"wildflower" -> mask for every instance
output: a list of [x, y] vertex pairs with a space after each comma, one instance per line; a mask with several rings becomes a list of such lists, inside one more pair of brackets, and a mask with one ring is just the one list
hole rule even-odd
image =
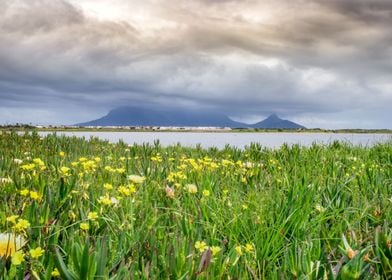
[[113, 203], [112, 202], [111, 199], [110, 199], [108, 194], [104, 195], [106, 196], [100, 196], [98, 200], [98, 203], [105, 205], [109, 205]]
[[89, 228], [89, 224], [87, 223], [81, 223], [80, 225], [80, 229], [87, 231]]
[[25, 171], [30, 171], [34, 169], [35, 168], [35, 164], [33, 163], [29, 164], [25, 164], [21, 166], [21, 169]]
[[24, 189], [20, 191], [20, 194], [23, 196], [27, 196], [28, 195], [30, 191], [28, 189]]
[[115, 171], [119, 174], [124, 174], [126, 172], [125, 168], [117, 168]]
[[31, 199], [39, 201], [41, 199], [41, 195], [34, 191], [31, 191], [30, 193], [30, 197]]
[[17, 253], [16, 251], [14, 255], [13, 255], [11, 260], [13, 265], [17, 265], [16, 266], [21, 264], [24, 260], [24, 255], [22, 251], [18, 251]]
[[6, 221], [11, 223], [14, 224], [16, 223], [16, 219], [20, 216], [16, 215], [12, 215], [8, 217], [7, 216]]
[[14, 161], [13, 162], [18, 165], [22, 164], [23, 162], [23, 160], [16, 158], [12, 160]]
[[46, 168], [44, 161], [39, 158], [35, 158], [34, 160], [33, 158], [33, 162], [42, 170], [45, 170]]
[[29, 252], [32, 258], [37, 259], [42, 256], [45, 251], [46, 250], [44, 250], [40, 247], [36, 247], [38, 248], [33, 249], [32, 248]]
[[118, 205], [119, 204], [119, 200], [113, 197], [112, 196], [110, 200], [113, 205]]
[[25, 245], [25, 241], [22, 236], [13, 234], [11, 233], [0, 233], [0, 257], [7, 257], [12, 256]]
[[131, 194], [130, 189], [125, 187], [126, 186], [120, 186], [118, 189], [118, 191], [121, 195], [126, 196], [130, 196]]
[[203, 190], [202, 195], [204, 196], [202, 197], [206, 197], [210, 196], [210, 191], [208, 190]]
[[243, 253], [242, 250], [242, 246], [239, 245], [235, 247], [236, 254], [237, 253], [240, 257]]
[[109, 172], [115, 172], [115, 169], [110, 166], [105, 166], [104, 169]]
[[201, 253], [203, 253], [207, 248], [208, 250], [208, 248], [207, 244], [203, 241], [199, 242], [201, 241], [196, 241], [195, 245], [195, 249], [196, 249]]
[[54, 277], [59, 277], [60, 275], [60, 274], [57, 268], [56, 268], [51, 272], [51, 276]]
[[350, 260], [354, 258], [356, 256], [357, 252], [358, 251], [354, 251], [352, 248], [348, 248], [346, 251], [346, 253], [348, 257]]
[[128, 179], [132, 182], [136, 184], [140, 184], [144, 182], [145, 181], [145, 177], [144, 177], [137, 175], [131, 175], [127, 177], [129, 178]]
[[19, 219], [17, 223], [13, 226], [13, 229], [17, 231], [18, 232], [24, 232], [29, 226], [30, 228], [30, 224], [27, 220], [23, 219]]
[[136, 192], [136, 188], [135, 185], [131, 184], [130, 186], [129, 184], [129, 190], [131, 194], [132, 194]]
[[193, 194], [197, 193], [197, 186], [194, 184], [187, 184], [186, 187], [189, 193]]
[[104, 187], [104, 189], [108, 190], [108, 191], [112, 189], [113, 189], [113, 185], [108, 183], [105, 183], [103, 187]]
[[76, 219], [76, 215], [71, 209], [68, 213], [68, 217], [72, 220], [70, 221], [75, 221]]
[[321, 205], [320, 204], [316, 204], [315, 207], [316, 211], [320, 213], [321, 213], [325, 212], [325, 208]]
[[174, 198], [175, 194], [174, 191], [175, 190], [167, 186], [165, 190], [166, 192], [166, 196], [169, 198]]
[[217, 255], [221, 250], [222, 249], [218, 246], [213, 246], [210, 248], [213, 256]]
[[249, 243], [248, 242], [245, 246], [245, 252], [248, 253], [252, 252], [254, 249], [253, 245]]
[[0, 176], [0, 184], [4, 184], [11, 183], [13, 182], [11, 178], [7, 177], [8, 178], [1, 178]]
[[88, 215], [88, 219], [93, 220], [97, 219], [98, 217], [98, 213], [96, 212], [90, 212]]
[[64, 157], [65, 155], [66, 154], [62, 151], [60, 151], [59, 154], [60, 157]]
[[65, 176], [63, 177], [69, 176], [69, 173], [70, 169], [71, 168], [67, 167], [64, 166], [60, 168], [60, 175]]

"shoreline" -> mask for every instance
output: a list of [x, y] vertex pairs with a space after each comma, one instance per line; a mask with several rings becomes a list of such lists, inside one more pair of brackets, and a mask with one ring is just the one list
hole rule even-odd
[[271, 129], [259, 128], [229, 128], [207, 127], [127, 127], [87, 127], [47, 126], [49, 127], [39, 126], [35, 127], [31, 126], [0, 126], [0, 131], [15, 131], [22, 132], [24, 131], [28, 132], [32, 131], [43, 132], [128, 132], [126, 133], [133, 132], [174, 132], [178, 133], [179, 132], [185, 133], [189, 132], [206, 133], [300, 133], [319, 133], [342, 134], [350, 133], [351, 134], [392, 134], [392, 129], [321, 129], [317, 128], [305, 129], [287, 129], [275, 128]]

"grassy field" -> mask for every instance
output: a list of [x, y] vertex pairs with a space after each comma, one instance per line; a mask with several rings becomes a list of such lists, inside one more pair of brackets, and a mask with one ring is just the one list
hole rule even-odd
[[327, 146], [315, 145], [310, 147], [284, 146], [277, 150], [271, 150], [255, 145], [243, 150], [228, 147], [222, 150], [214, 149], [188, 148], [177, 146], [164, 148], [157, 145], [129, 146], [123, 143], [112, 144], [94, 139], [87, 140], [54, 136], [22, 135], [2, 132], [0, 138], [0, 279], [239, 279], [392, 279], [392, 143], [379, 144], [371, 148], [357, 147], [335, 142]]

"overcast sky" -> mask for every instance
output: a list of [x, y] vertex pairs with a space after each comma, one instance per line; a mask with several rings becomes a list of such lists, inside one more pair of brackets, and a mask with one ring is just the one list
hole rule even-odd
[[392, 128], [392, 0], [386, 0], [145, 0], [141, 1], [121, 0], [0, 0], [0, 123], [69, 124], [86, 121], [105, 115], [111, 109], [122, 105], [177, 106], [188, 108], [211, 108], [227, 114], [238, 121], [257, 122], [272, 112], [309, 127], [336, 128]]

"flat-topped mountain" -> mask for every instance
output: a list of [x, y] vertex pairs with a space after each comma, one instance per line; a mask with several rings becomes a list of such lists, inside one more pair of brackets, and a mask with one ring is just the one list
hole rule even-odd
[[225, 115], [211, 111], [181, 110], [158, 109], [154, 108], [121, 107], [120, 107], [112, 110], [105, 116], [99, 119], [84, 123], [77, 124], [81, 126], [174, 126], [181, 127], [185, 126], [194, 127], [202, 126], [209, 127], [247, 127], [246, 125], [232, 120]]
[[243, 128], [305, 128], [300, 125], [287, 120], [280, 119], [277, 115], [273, 114], [265, 120], [255, 124], [250, 125], [234, 121], [227, 116], [223, 114], [209, 110], [195, 110], [173, 109], [155, 108], [133, 107], [120, 107], [110, 111], [106, 116], [95, 120], [83, 123], [77, 124], [79, 126], [143, 126], [186, 127], [220, 127]]

